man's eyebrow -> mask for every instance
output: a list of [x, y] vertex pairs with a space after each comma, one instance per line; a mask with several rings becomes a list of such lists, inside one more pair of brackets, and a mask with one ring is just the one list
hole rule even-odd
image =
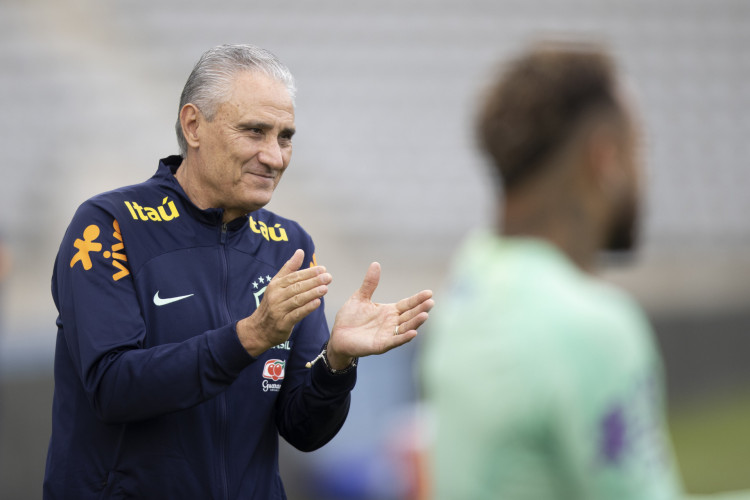
[[[266, 131], [275, 128], [272, 124], [266, 122], [258, 121], [247, 121], [238, 123], [238, 128], [245, 130], [254, 129], [258, 129]], [[288, 127], [281, 130], [281, 135], [285, 135], [291, 137], [296, 133], [296, 129], [292, 127]]]
[[251, 121], [246, 121], [238, 123], [238, 127], [242, 129], [255, 129], [268, 130], [273, 128], [273, 125], [265, 122], [259, 121], [249, 120]]

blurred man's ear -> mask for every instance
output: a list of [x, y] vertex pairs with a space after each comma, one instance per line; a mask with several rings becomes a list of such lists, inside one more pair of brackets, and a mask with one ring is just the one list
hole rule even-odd
[[180, 112], [180, 121], [184, 137], [188, 145], [193, 148], [197, 148], [199, 146], [198, 131], [199, 122], [202, 117], [197, 107], [192, 102], [184, 105]]
[[602, 195], [606, 197], [615, 197], [622, 188], [625, 174], [621, 160], [622, 148], [620, 139], [616, 125], [605, 123], [600, 123], [592, 126], [584, 140], [584, 152], [585, 174], [589, 179], [595, 189]]

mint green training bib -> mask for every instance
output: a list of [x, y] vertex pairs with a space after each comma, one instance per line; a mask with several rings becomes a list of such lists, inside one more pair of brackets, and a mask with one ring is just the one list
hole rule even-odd
[[662, 364], [649, 325], [640, 309], [625, 294], [580, 271], [558, 249], [540, 240], [503, 238], [487, 233], [472, 236], [457, 256], [448, 290], [436, 300], [425, 342], [422, 363], [425, 395], [437, 421], [431, 472], [436, 500], [502, 499], [507, 500], [625, 500], [675, 499], [683, 496], [665, 424]]

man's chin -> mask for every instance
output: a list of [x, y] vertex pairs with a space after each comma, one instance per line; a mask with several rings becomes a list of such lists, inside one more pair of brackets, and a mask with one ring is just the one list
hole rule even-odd
[[631, 252], [636, 248], [639, 237], [638, 227], [639, 215], [638, 204], [636, 200], [632, 200], [630, 203], [623, 207], [614, 221], [611, 227], [603, 249], [608, 252], [626, 253]]
[[244, 201], [243, 205], [248, 213], [256, 211], [266, 206], [271, 201], [272, 195], [272, 191], [268, 193], [264, 192], [260, 192], [256, 191], [252, 195], [247, 197]]
[[610, 239], [604, 250], [608, 252], [626, 253], [634, 251], [637, 247], [638, 239], [634, 230], [628, 233], [613, 235]]
[[639, 234], [634, 220], [629, 224], [625, 224], [625, 220], [618, 228], [614, 228], [610, 235], [601, 255], [601, 260], [600, 264], [610, 266], [616, 266], [629, 265], [635, 260], [639, 241]]

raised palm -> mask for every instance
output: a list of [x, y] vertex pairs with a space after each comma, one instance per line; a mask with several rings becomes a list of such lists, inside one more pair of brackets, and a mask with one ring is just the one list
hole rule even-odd
[[417, 335], [417, 330], [428, 318], [428, 312], [434, 304], [431, 290], [424, 290], [410, 297], [402, 299], [396, 303], [385, 304], [375, 303], [371, 300], [380, 278], [380, 264], [372, 263], [368, 269], [361, 287], [349, 298], [337, 313], [328, 346], [329, 357], [334, 366], [352, 358], [384, 353], [410, 341]]

